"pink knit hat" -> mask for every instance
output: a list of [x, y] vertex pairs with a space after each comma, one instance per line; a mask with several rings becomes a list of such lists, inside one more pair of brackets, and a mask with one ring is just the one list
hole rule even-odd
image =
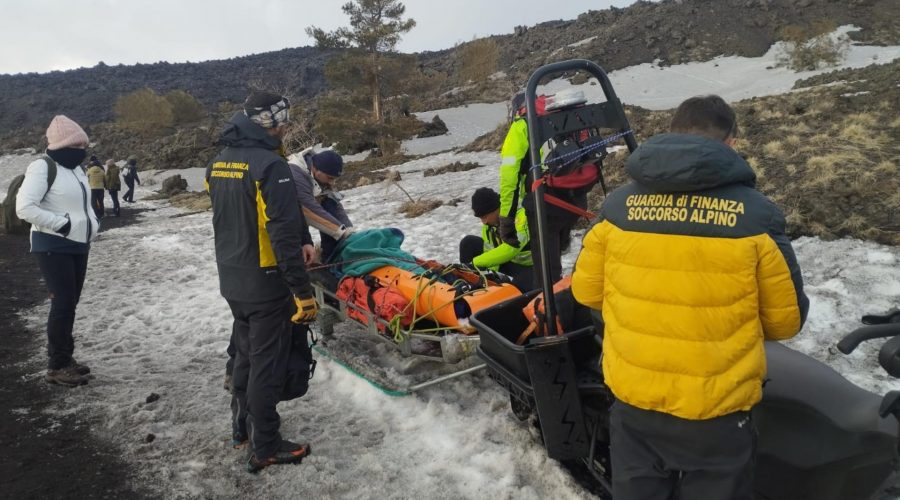
[[46, 136], [48, 141], [48, 149], [52, 150], [56, 150], [64, 148], [77, 148], [84, 149], [88, 146], [89, 140], [87, 135], [83, 129], [75, 122], [64, 115], [57, 115], [52, 120], [46, 132]]

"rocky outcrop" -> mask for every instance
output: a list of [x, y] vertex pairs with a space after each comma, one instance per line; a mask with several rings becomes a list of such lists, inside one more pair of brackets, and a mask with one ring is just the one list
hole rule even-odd
[[187, 181], [179, 175], [177, 174], [163, 179], [162, 187], [159, 192], [162, 195], [170, 197], [186, 191], [188, 187]]
[[195, 97], [211, 112], [216, 112], [222, 102], [241, 103], [251, 87], [286, 89], [295, 97], [312, 97], [322, 91], [326, 85], [323, 68], [332, 51], [324, 52], [311, 47], [302, 47], [235, 58], [197, 63], [166, 63], [109, 66], [101, 62], [94, 67], [40, 74], [32, 73], [0, 76], [0, 135], [13, 129], [26, 129], [34, 126], [45, 127], [54, 114], [64, 113], [81, 124], [88, 125], [112, 120], [115, 101], [119, 96], [147, 87], [161, 93], [173, 90], [183, 90]]

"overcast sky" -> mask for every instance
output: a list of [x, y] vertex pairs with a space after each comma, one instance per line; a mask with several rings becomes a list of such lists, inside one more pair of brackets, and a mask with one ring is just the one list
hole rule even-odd
[[[348, 23], [341, 9], [342, 0], [0, 0], [3, 21], [0, 31], [0, 73], [43, 72], [93, 66], [102, 61], [108, 65], [146, 63], [161, 61], [178, 62], [219, 59], [312, 44], [303, 29], [311, 24], [330, 30]], [[417, 20], [417, 27], [406, 36], [398, 48], [403, 51], [439, 50], [478, 36], [511, 32], [515, 25], [530, 25], [547, 20], [572, 19], [582, 12], [629, 5], [634, 0], [406, 0], [407, 16]]]

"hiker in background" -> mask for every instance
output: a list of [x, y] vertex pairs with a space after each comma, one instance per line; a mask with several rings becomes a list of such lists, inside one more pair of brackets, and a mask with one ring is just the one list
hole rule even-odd
[[141, 183], [139, 178], [136, 164], [137, 160], [135, 156], [130, 156], [127, 160], [123, 173], [123, 177], [127, 186], [127, 190], [123, 196], [123, 200], [130, 203], [134, 203], [134, 189], [135, 181], [138, 185]]
[[121, 188], [120, 169], [113, 159], [109, 159], [106, 163], [106, 170], [105, 183], [113, 203], [113, 213], [116, 217], [120, 217], [120, 207], [118, 197], [118, 193]]
[[98, 158], [92, 155], [86, 174], [88, 178], [91, 191], [91, 205], [98, 220], [103, 218], [104, 213], [104, 192], [106, 181], [106, 174]]
[[47, 322], [48, 356], [48, 370], [45, 378], [50, 383], [71, 387], [87, 383], [90, 369], [73, 358], [74, 348], [73, 329], [76, 307], [79, 301], [86, 273], [90, 243], [99, 231], [99, 220], [86, 202], [89, 186], [87, 177], [79, 165], [84, 160], [89, 137], [80, 126], [64, 115], [57, 115], [51, 122], [46, 132], [48, 144], [46, 156], [31, 163], [16, 197], [16, 215], [31, 224], [31, 252], [36, 258], [50, 295], [50, 309]]
[[233, 447], [242, 447], [249, 441], [251, 451], [246, 470], [256, 472], [270, 465], [300, 462], [310, 451], [309, 444], [297, 444], [282, 438], [277, 405], [288, 377], [288, 362], [294, 337], [307, 334], [306, 323], [314, 321], [318, 308], [304, 263], [303, 221], [292, 182], [291, 170], [279, 153], [289, 117], [289, 102], [285, 97], [255, 90], [244, 103], [243, 110], [234, 114], [221, 134], [219, 143], [226, 146], [207, 168], [206, 181], [212, 204], [216, 259], [221, 293], [232, 311], [234, 344], [237, 351], [233, 367], [232, 429]]
[[331, 150], [327, 150], [314, 154], [311, 147], [301, 153], [305, 166], [290, 164], [299, 203], [306, 221], [320, 232], [322, 260], [327, 260], [335, 250], [338, 242], [354, 231], [352, 224], [342, 204], [342, 195], [333, 188], [334, 181], [343, 173], [343, 159], [339, 154]]
[[[572, 291], [577, 302], [602, 312], [605, 323], [602, 365], [604, 380], [616, 398], [610, 410], [610, 440], [613, 499], [666, 499], [671, 498], [725, 500], [753, 498], [754, 429], [749, 411], [760, 401], [767, 366], [763, 340], [786, 340], [798, 333], [806, 318], [809, 304], [781, 211], [755, 188], [756, 174], [732, 147], [738, 130], [734, 110], [718, 96], [692, 97], [677, 107], [668, 133], [651, 137], [628, 157], [626, 171], [633, 181], [606, 196], [597, 222], [585, 237], [572, 279]], [[720, 211], [700, 208], [711, 203]]]
[[534, 273], [530, 247], [528, 224], [524, 208], [520, 208], [516, 214], [516, 225], [518, 246], [513, 246], [501, 240], [498, 231], [500, 212], [500, 195], [492, 189], [483, 187], [476, 190], [471, 199], [471, 204], [474, 215], [482, 221], [481, 237], [467, 234], [461, 241], [459, 247], [459, 256], [460, 262], [477, 268], [497, 271], [511, 277], [515, 286], [522, 292], [531, 291]]

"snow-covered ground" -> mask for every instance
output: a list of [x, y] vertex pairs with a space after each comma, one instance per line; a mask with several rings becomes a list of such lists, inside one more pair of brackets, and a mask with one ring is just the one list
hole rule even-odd
[[[313, 453], [300, 467], [276, 467], [252, 477], [243, 471], [245, 454], [231, 449], [229, 398], [221, 387], [231, 316], [218, 290], [210, 213], [185, 214], [161, 201], [141, 201], [166, 176], [180, 173], [194, 190], [202, 190], [202, 168], [182, 171], [143, 172], [135, 207], [146, 209], [136, 224], [103, 232], [92, 248], [88, 274], [76, 320], [77, 358], [93, 367], [96, 378], [88, 386], [65, 392], [55, 411], [61, 414], [77, 412], [91, 416], [94, 432], [116, 444], [148, 490], [164, 497], [226, 497], [547, 498], [580, 498], [590, 496], [558, 463], [548, 459], [534, 431], [510, 418], [505, 395], [482, 371], [406, 398], [390, 398], [322, 356], [308, 396], [280, 406], [285, 437], [312, 441]], [[812, 237], [794, 241], [812, 305], [809, 322], [790, 345], [831, 365], [851, 381], [879, 394], [900, 387], [877, 366], [877, 344], [865, 345], [851, 356], [836, 354], [834, 343], [857, 326], [861, 313], [885, 311], [900, 304], [900, 249], [850, 239], [826, 242]], [[414, 160], [394, 168], [402, 174], [401, 186], [413, 197], [443, 200], [443, 207], [409, 220], [396, 212], [407, 196], [394, 185], [376, 184], [346, 191], [345, 205], [351, 218], [361, 228], [398, 227], [408, 236], [403, 248], [417, 256], [448, 262], [457, 260], [457, 243], [464, 234], [477, 234], [480, 222], [470, 214], [469, 197], [478, 186], [497, 186], [498, 152], [462, 153], [447, 152]], [[749, 69], [743, 78], [725, 80], [724, 74], [744, 71], [744, 65], [768, 65], [772, 62], [721, 58], [714, 62], [661, 69], [642, 66], [614, 73], [617, 91], [626, 101], [651, 107], [669, 107], [688, 95], [717, 91], [729, 98], [787, 91], [790, 85], [779, 70]], [[436, 111], [452, 130], [450, 136], [405, 142], [408, 152], [428, 154], [462, 145], [504, 120], [505, 103]], [[31, 158], [0, 156], [0, 188], [23, 170]], [[480, 163], [483, 168], [425, 178], [422, 171], [457, 161]], [[420, 369], [426, 365], [405, 361], [392, 351], [375, 350], [393, 370]], [[42, 332], [48, 304], [22, 312], [31, 328]], [[338, 327], [334, 343], [360, 334], [344, 324]], [[577, 256], [580, 233], [563, 263], [569, 269]], [[897, 57], [895, 48], [880, 48], [879, 63]], [[41, 384], [42, 372], [33, 372], [29, 378]], [[145, 402], [151, 392], [160, 395], [159, 401]]]
[[403, 149], [409, 154], [431, 154], [467, 145], [476, 138], [493, 130], [506, 119], [507, 108], [505, 103], [475, 103], [466, 106], [416, 113], [419, 120], [430, 121], [436, 114], [447, 124], [448, 134], [434, 137], [413, 139], [403, 142]]
[[[229, 309], [218, 293], [210, 213], [174, 217], [180, 212], [160, 202], [138, 202], [136, 206], [147, 209], [138, 224], [103, 232], [93, 247], [87, 280], [76, 320], [78, 359], [93, 366], [97, 378], [89, 386], [66, 392], [57, 412], [88, 411], [96, 420], [95, 432], [117, 443], [150, 489], [173, 497], [304, 496], [321, 497], [578, 498], [589, 496], [557, 463], [549, 460], [533, 432], [510, 418], [505, 394], [481, 372], [410, 397], [392, 399], [323, 357], [307, 397], [280, 405], [285, 436], [312, 441], [314, 453], [302, 466], [274, 468], [254, 477], [243, 472], [244, 454], [229, 448], [229, 399], [221, 387], [230, 323]], [[876, 346], [866, 346], [849, 357], [833, 354], [832, 345], [856, 326], [859, 314], [885, 310], [900, 304], [900, 249], [853, 240], [828, 242], [802, 237], [795, 244], [813, 306], [808, 324], [790, 345], [830, 364], [857, 384], [880, 393], [900, 386], [882, 374], [876, 363]], [[443, 154], [402, 164], [402, 185], [414, 198], [463, 199], [457, 206], [446, 205], [415, 219], [405, 219], [395, 211], [407, 197], [394, 186], [370, 185], [345, 192], [349, 215], [362, 227], [398, 226], [408, 236], [403, 248], [419, 256], [450, 262], [456, 260], [456, 243], [462, 235], [477, 232], [480, 223], [469, 213], [468, 198], [476, 187], [498, 182], [492, 153]], [[484, 168], [424, 178], [421, 170], [459, 160], [480, 162]], [[25, 312], [26, 319], [37, 332], [43, 327], [47, 304]], [[388, 364], [403, 365], [398, 354], [382, 353]], [[337, 336], [356, 335], [346, 325], [338, 327]], [[578, 248], [572, 249], [564, 259], [570, 267]], [[162, 396], [155, 403], [144, 402], [151, 392]], [[137, 199], [150, 191], [140, 187]], [[38, 384], [42, 373], [30, 375]], [[156, 440], [144, 442], [151, 432]]]

